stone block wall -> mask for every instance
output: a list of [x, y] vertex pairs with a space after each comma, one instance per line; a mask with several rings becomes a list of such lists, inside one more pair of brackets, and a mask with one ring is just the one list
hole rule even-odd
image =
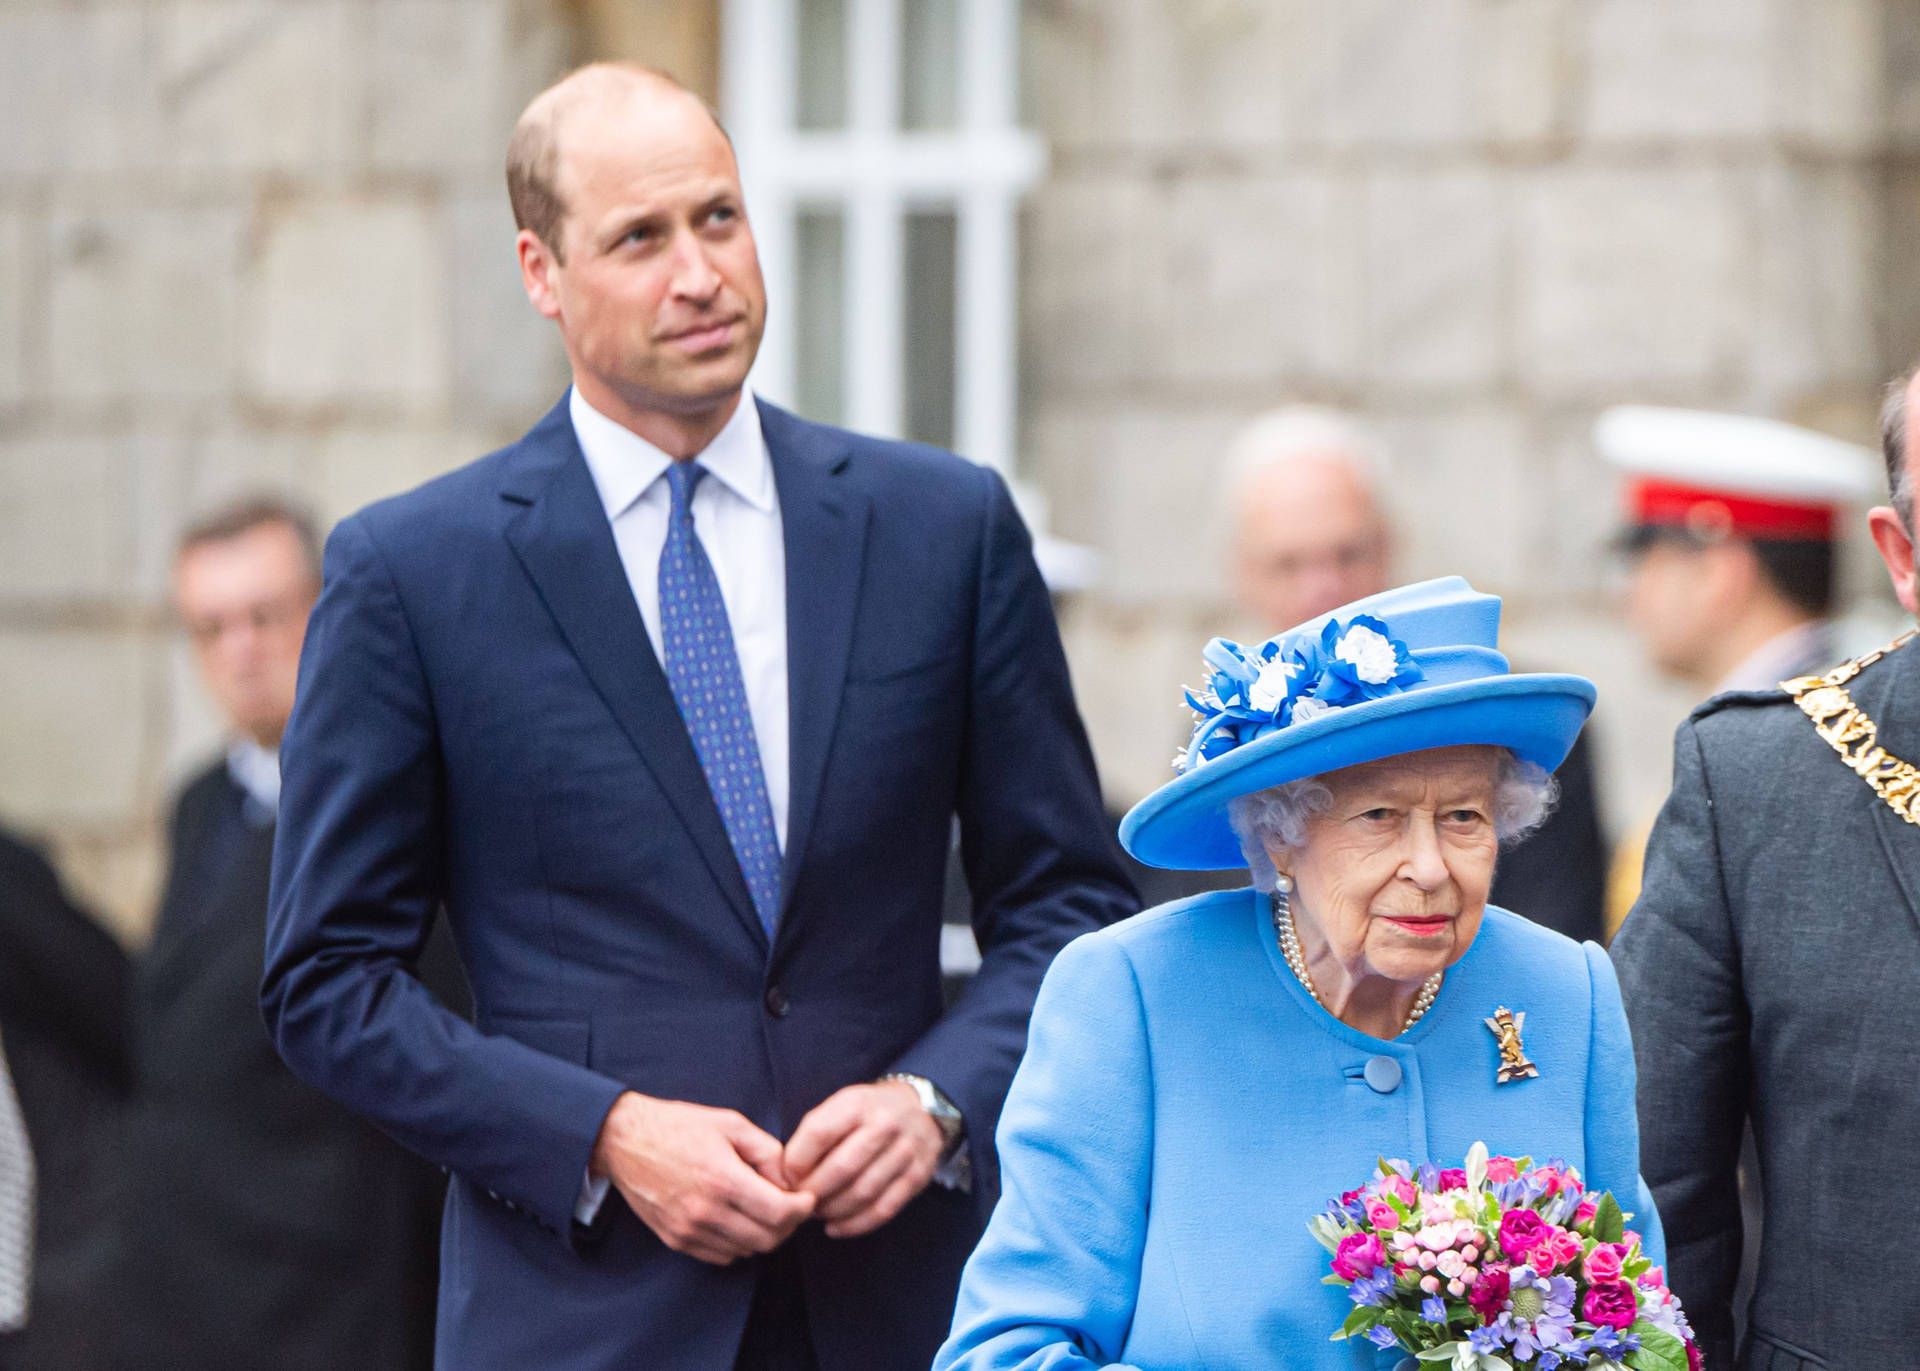
[[[1604, 797], [1617, 829], [1655, 805], [1667, 786], [1668, 737], [1690, 699], [1654, 676], [1616, 620], [1606, 542], [1614, 527], [1615, 486], [1587, 442], [1598, 409], [1631, 400], [1772, 414], [1871, 442], [1878, 385], [1920, 347], [1912, 239], [1920, 204], [1913, 164], [1920, 110], [1920, 6], [1903, 0], [1029, 0], [1024, 22], [1029, 120], [1051, 143], [1052, 165], [1025, 218], [1023, 353], [1026, 476], [1049, 491], [1057, 529], [1108, 554], [1104, 588], [1068, 606], [1069, 652], [1114, 799], [1125, 803], [1162, 779], [1182, 728], [1176, 690], [1208, 634], [1239, 629], [1223, 602], [1214, 471], [1223, 438], [1244, 418], [1281, 402], [1312, 399], [1357, 410], [1388, 446], [1404, 579], [1457, 571], [1508, 599], [1508, 650], [1525, 664], [1581, 670], [1599, 680]], [[1863, 531], [1851, 553], [1856, 594], [1877, 593]]]
[[[1056, 531], [1106, 552], [1106, 580], [1065, 610], [1077, 684], [1116, 803], [1158, 783], [1181, 730], [1175, 691], [1208, 633], [1238, 630], [1222, 604], [1213, 467], [1224, 439], [1253, 412], [1297, 398], [1351, 406], [1376, 425], [1390, 450], [1405, 577], [1458, 571], [1507, 596], [1513, 655], [1594, 675], [1604, 691], [1599, 741], [1616, 826], [1665, 790], [1667, 736], [1687, 696], [1654, 680], [1612, 615], [1606, 554], [1615, 497], [1586, 437], [1600, 406], [1640, 399], [1750, 410], [1868, 439], [1877, 384], [1920, 346], [1920, 0], [1027, 0], [1023, 28], [1028, 120], [1049, 142], [1052, 166], [1024, 216], [1022, 299], [1023, 476], [1047, 494]], [[520, 294], [498, 164], [513, 114], [551, 75], [585, 54], [653, 56], [710, 90], [719, 59], [714, 0], [0, 0], [0, 720], [0, 817], [48, 835], [80, 890], [136, 937], [158, 879], [158, 820], [170, 789], [217, 736], [165, 607], [170, 547], [187, 518], [239, 490], [286, 489], [331, 518], [509, 440], [557, 395], [566, 373], [551, 332]]]
[[158, 824], [171, 789], [218, 736], [165, 605], [172, 546], [185, 521], [241, 491], [280, 490], [329, 519], [475, 457], [520, 432], [560, 391], [566, 372], [550, 327], [526, 306], [514, 261], [500, 165], [506, 134], [524, 101], [574, 58], [577, 19], [566, 5], [519, 0], [7, 0], [0, 9], [0, 529], [0, 817], [49, 838], [74, 885], [133, 937], [147, 919], [159, 870]]

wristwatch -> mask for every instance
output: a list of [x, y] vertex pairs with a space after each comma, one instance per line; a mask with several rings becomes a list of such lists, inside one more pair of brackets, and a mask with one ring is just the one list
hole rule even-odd
[[961, 1140], [964, 1130], [964, 1117], [945, 1093], [925, 1077], [909, 1073], [887, 1073], [881, 1077], [881, 1081], [898, 1081], [906, 1083], [914, 1090], [922, 1107], [940, 1128], [943, 1144], [940, 1161], [944, 1162], [952, 1155]]

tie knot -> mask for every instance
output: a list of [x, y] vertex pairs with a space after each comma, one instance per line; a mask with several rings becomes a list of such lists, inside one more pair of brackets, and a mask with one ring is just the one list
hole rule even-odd
[[675, 460], [667, 467], [667, 476], [670, 486], [673, 517], [690, 517], [690, 502], [694, 491], [700, 482], [708, 473], [703, 466], [693, 460]]

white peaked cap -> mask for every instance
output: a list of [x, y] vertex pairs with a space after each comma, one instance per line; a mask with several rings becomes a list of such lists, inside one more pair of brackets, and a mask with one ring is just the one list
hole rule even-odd
[[1880, 493], [1882, 480], [1878, 456], [1869, 448], [1775, 420], [1688, 409], [1631, 405], [1611, 408], [1601, 414], [1593, 430], [1593, 443], [1608, 463], [1639, 476], [1776, 501], [1843, 505], [1867, 503]]

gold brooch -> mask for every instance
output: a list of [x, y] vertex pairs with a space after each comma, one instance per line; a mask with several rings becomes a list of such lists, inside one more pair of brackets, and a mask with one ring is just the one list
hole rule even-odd
[[1526, 1056], [1521, 1036], [1525, 1018], [1525, 1011], [1515, 1014], [1503, 1006], [1496, 1009], [1495, 1014], [1484, 1021], [1495, 1036], [1499, 1047], [1501, 1062], [1497, 1072], [1497, 1084], [1504, 1084], [1539, 1075], [1538, 1067]]

